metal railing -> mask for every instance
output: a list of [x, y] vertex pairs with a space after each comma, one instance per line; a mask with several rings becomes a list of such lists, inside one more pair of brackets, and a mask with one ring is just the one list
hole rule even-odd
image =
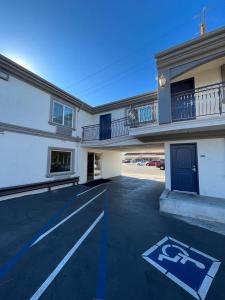
[[216, 115], [222, 115], [225, 111], [225, 82], [220, 82], [222, 83], [218, 83], [186, 91], [174, 94], [171, 95], [172, 105], [172, 122], [178, 121], [194, 119], [200, 117]]
[[82, 141], [91, 141], [111, 139], [117, 137], [128, 136], [130, 128], [140, 127], [149, 124], [158, 122], [158, 101], [152, 101], [151, 103], [139, 105], [127, 109], [127, 117], [115, 120], [111, 122], [111, 126], [104, 127], [99, 124], [87, 126], [83, 127], [83, 134]]
[[158, 121], [158, 101], [153, 101], [147, 104], [138, 105], [130, 108], [127, 112], [127, 120], [128, 124], [131, 128], [135, 127], [139, 127], [143, 126], [147, 124], [151, 124], [159, 122]]
[[[118, 119], [111, 122], [111, 127], [106, 128], [102, 127], [100, 127], [100, 124], [92, 125], [83, 127], [83, 138], [82, 136], [83, 141], [84, 141], [104, 140], [129, 135], [129, 127], [127, 122], [127, 118], [120, 118], [122, 119]], [[101, 130], [105, 132], [105, 136], [104, 138], [104, 134], [101, 134]]]
[[[189, 90], [171, 95], [172, 122], [191, 120], [202, 117], [221, 115], [225, 115], [225, 82], [222, 82]], [[127, 117], [112, 121], [110, 128], [101, 128], [99, 124], [83, 127], [83, 141], [90, 141], [108, 139], [129, 135], [129, 129], [158, 123], [158, 101], [153, 101], [146, 104], [137, 105], [127, 109]], [[105, 137], [103, 138], [102, 131], [107, 132]]]

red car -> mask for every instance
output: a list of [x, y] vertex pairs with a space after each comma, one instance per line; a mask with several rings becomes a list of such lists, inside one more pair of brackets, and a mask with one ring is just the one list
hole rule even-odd
[[156, 163], [156, 167], [158, 168], [162, 168], [160, 167], [165, 164], [165, 160], [163, 159], [160, 160], [160, 161]]
[[161, 162], [159, 161], [154, 160], [152, 161], [151, 161], [147, 163], [146, 162], [146, 166], [155, 166], [159, 163]]

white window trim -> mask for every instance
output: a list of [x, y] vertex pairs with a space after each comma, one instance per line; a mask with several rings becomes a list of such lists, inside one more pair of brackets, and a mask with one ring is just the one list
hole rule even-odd
[[[75, 173], [75, 150], [73, 149], [65, 148], [49, 147], [48, 149], [48, 153], [47, 170], [47, 177], [61, 176], [64, 175], [71, 175]], [[50, 172], [51, 168], [51, 157], [52, 151], [65, 152], [69, 152], [71, 153], [70, 170], [71, 171], [57, 172]]]
[[[50, 119], [49, 123], [52, 125], [65, 127], [73, 130], [77, 129], [75, 128], [75, 124], [76, 108], [71, 106], [70, 106], [63, 102], [59, 100], [53, 99], [51, 99], [50, 117]], [[53, 121], [54, 105], [54, 103], [56, 103], [63, 106], [63, 124], [58, 123]], [[65, 125], [64, 124], [64, 113], [65, 107], [72, 109], [72, 127]]]

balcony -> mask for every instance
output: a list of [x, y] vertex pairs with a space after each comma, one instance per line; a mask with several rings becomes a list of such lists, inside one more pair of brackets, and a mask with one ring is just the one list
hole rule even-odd
[[102, 132], [107, 132], [107, 138], [108, 139], [116, 138], [117, 137], [128, 136], [129, 134], [129, 127], [127, 123], [127, 118], [121, 118], [123, 119], [118, 119], [111, 122], [111, 127], [107, 128], [99, 124], [88, 126], [83, 127], [83, 135], [82, 140], [86, 142], [89, 141], [93, 141], [102, 140], [107, 139], [103, 138]]
[[214, 117], [212, 116], [222, 116], [225, 112], [225, 82], [224, 82], [214, 84], [174, 94], [172, 94], [171, 99], [172, 99], [171, 103], [172, 109], [172, 122], [175, 122], [189, 120], [194, 120], [199, 118], [203, 119], [204, 117], [209, 119]]
[[151, 103], [135, 106], [127, 109], [127, 116], [123, 118], [112, 121], [110, 125], [106, 125], [108, 126], [97, 124], [83, 127], [83, 135], [82, 140], [85, 142], [96, 141], [100, 140], [100, 141], [104, 140], [117, 138], [125, 136], [129, 136], [130, 129], [140, 127], [151, 124], [157, 123], [158, 117], [158, 101], [152, 101]]

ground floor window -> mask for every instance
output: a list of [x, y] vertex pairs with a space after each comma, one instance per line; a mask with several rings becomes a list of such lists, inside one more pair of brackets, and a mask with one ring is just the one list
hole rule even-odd
[[73, 172], [73, 163], [74, 155], [73, 150], [55, 149], [50, 148], [49, 151], [49, 162], [48, 171], [49, 175], [54, 175], [58, 174], [71, 173]]

